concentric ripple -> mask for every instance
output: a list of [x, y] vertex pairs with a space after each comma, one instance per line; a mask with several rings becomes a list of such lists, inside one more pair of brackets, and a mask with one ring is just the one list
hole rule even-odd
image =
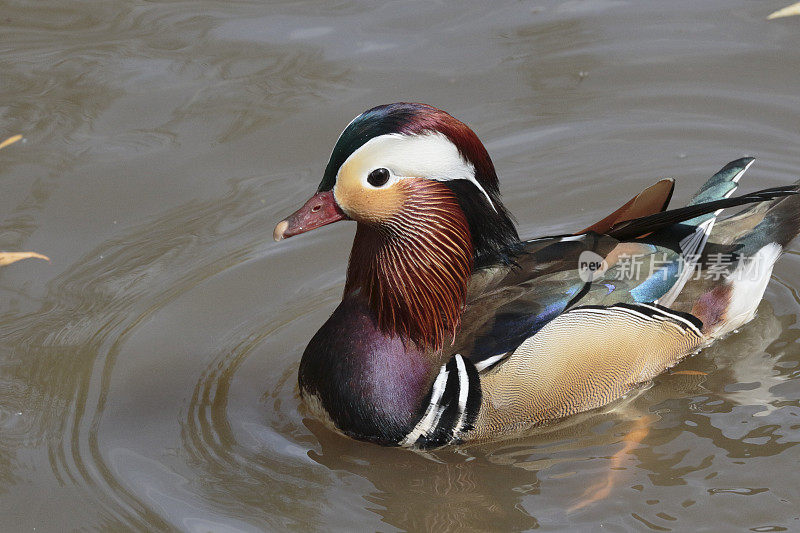
[[0, 249], [45, 252], [53, 261], [14, 264], [0, 270], [0, 505], [5, 529], [47, 531], [479, 530], [578, 529], [641, 530], [798, 529], [795, 470], [800, 442], [800, 254], [795, 243], [778, 264], [756, 321], [613, 406], [511, 439], [425, 453], [382, 448], [341, 437], [306, 416], [296, 392], [296, 372], [304, 346], [340, 298], [353, 225], [337, 224], [279, 244], [269, 243], [272, 227], [313, 193], [338, 133], [355, 114], [375, 104], [401, 100], [427, 101], [469, 122], [486, 143], [501, 177], [504, 198], [525, 237], [574, 231], [597, 220], [660, 177], [676, 177], [675, 206], [685, 201], [708, 175], [742, 154], [758, 157], [741, 184], [746, 190], [792, 183], [800, 177], [800, 42], [796, 17], [766, 22], [774, 6], [744, 1], [631, 3], [601, 0], [498, 1], [430, 2], [87, 1], [71, 3], [9, 1], [0, 17], [0, 139], [21, 133], [26, 140], [0, 150]]

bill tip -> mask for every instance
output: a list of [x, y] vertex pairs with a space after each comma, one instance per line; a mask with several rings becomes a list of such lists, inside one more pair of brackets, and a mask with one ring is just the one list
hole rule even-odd
[[287, 229], [289, 224], [286, 220], [283, 220], [277, 224], [274, 230], [273, 235], [273, 239], [277, 242], [284, 238], [284, 234]]

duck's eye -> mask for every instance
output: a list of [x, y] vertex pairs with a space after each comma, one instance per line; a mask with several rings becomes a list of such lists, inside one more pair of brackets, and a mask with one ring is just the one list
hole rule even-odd
[[372, 171], [368, 176], [367, 180], [369, 184], [375, 187], [380, 187], [386, 184], [390, 178], [390, 174], [387, 168], [379, 168]]

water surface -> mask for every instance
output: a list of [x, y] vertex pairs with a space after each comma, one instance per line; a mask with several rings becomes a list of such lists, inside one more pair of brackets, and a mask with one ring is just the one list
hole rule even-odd
[[[73, 2], [7, 2], [0, 18], [0, 138], [22, 133], [27, 140], [0, 151], [0, 249], [45, 252], [53, 261], [19, 263], [0, 270], [0, 514], [8, 531], [119, 530], [253, 531], [270, 530], [480, 530], [575, 529], [685, 531], [800, 529], [796, 470], [800, 462], [800, 244], [794, 244], [777, 268], [755, 322], [675, 369], [705, 373], [666, 374], [625, 401], [524, 438], [421, 454], [351, 441], [305, 417], [297, 396], [296, 373], [304, 345], [339, 301], [353, 225], [338, 224], [280, 244], [271, 242], [272, 227], [313, 193], [337, 135], [354, 115], [373, 105], [400, 100], [423, 101], [443, 108], [472, 125], [493, 155], [507, 203], [526, 237], [584, 228], [660, 177], [678, 177], [675, 206], [687, 200], [702, 181], [730, 160], [747, 154], [759, 157], [742, 184], [745, 190], [792, 183], [800, 171], [800, 17], [766, 21], [765, 16], [789, 2], [687, 1], [644, 3], [607, 0], [460, 2], [142, 2], [92, 0]], [[610, 480], [607, 496], [592, 503], [585, 492]]]

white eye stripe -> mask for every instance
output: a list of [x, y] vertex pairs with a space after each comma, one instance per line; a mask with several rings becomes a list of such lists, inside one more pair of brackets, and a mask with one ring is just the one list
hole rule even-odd
[[369, 173], [378, 168], [387, 168], [390, 172], [390, 179], [381, 188], [402, 179], [408, 179], [421, 177], [438, 181], [467, 180], [474, 184], [487, 200], [492, 209], [496, 211], [496, 207], [487, 192], [476, 179], [474, 166], [463, 158], [455, 145], [443, 134], [433, 132], [420, 135], [387, 134], [372, 138], [352, 153], [340, 167], [339, 173], [351, 163], [357, 162], [361, 181], [366, 186], [374, 188], [367, 180]]

